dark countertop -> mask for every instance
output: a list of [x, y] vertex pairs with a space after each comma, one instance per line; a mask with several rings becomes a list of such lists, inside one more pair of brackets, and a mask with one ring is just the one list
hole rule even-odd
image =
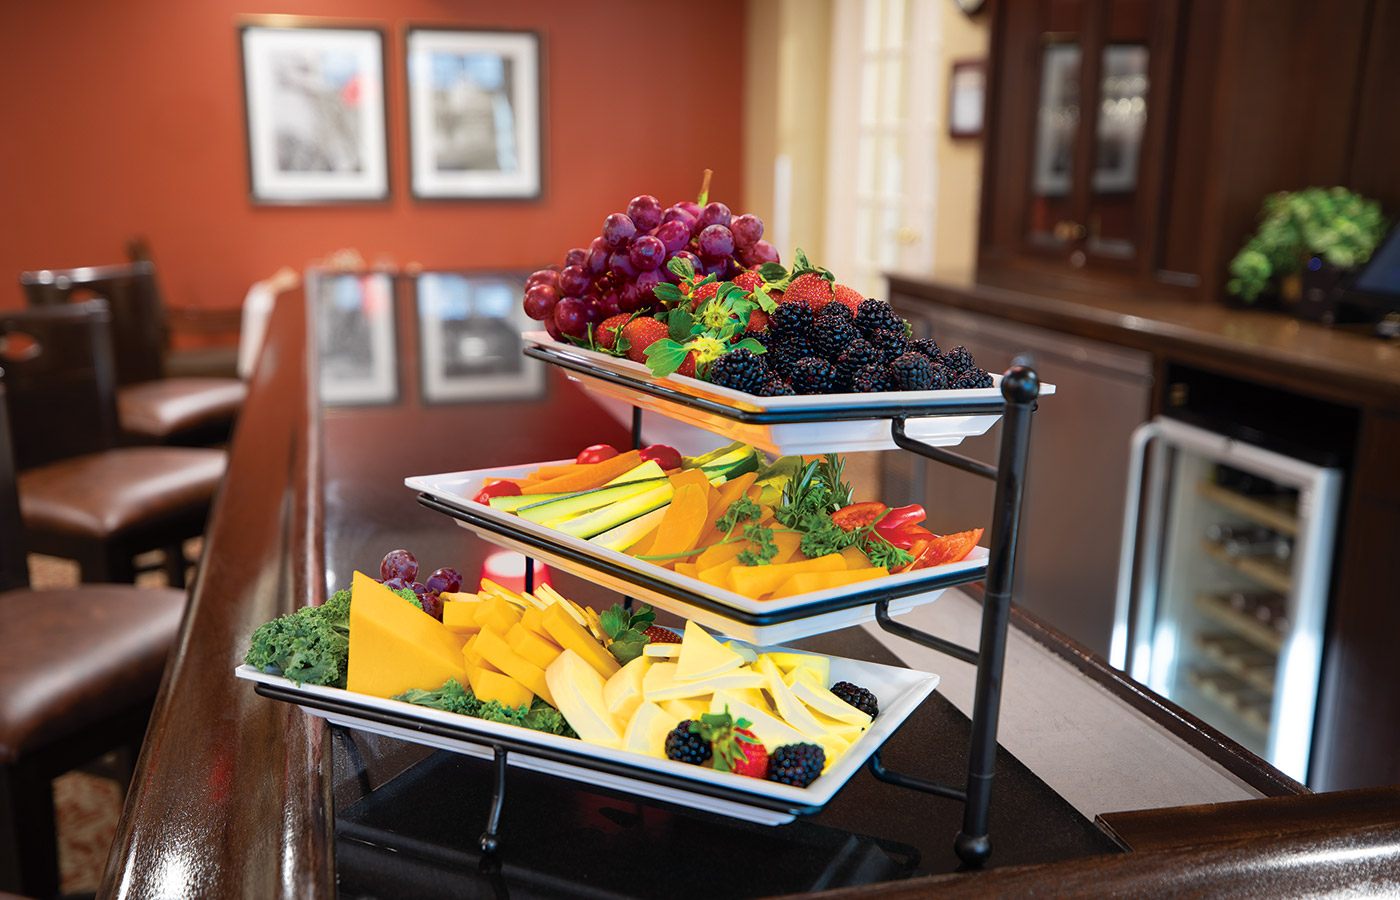
[[952, 276], [930, 280], [891, 275], [890, 297], [903, 296], [1092, 338], [1259, 381], [1348, 402], [1385, 407], [1400, 407], [1400, 342], [1376, 339], [1365, 326], [1325, 327], [1275, 311], [1197, 302], [1099, 283], [1060, 283], [991, 276]]
[[[383, 738], [367, 757], [390, 776], [374, 790], [354, 794], [355, 769], [345, 738], [294, 706], [262, 697], [232, 675], [255, 627], [270, 618], [325, 597], [328, 569], [372, 565], [390, 545], [414, 547], [425, 564], [471, 566], [474, 541], [437, 515], [416, 506], [401, 479], [424, 465], [438, 471], [555, 456], [586, 430], [591, 440], [619, 440], [621, 428], [596, 418], [554, 379], [542, 408], [525, 403], [419, 408], [416, 419], [397, 419], [389, 409], [338, 410], [322, 423], [308, 374], [315, 358], [301, 297], [294, 293], [277, 307], [250, 397], [232, 445], [230, 470], [207, 534], [206, 550], [176, 650], [169, 664], [99, 893], [100, 897], [192, 897], [331, 898], [340, 890], [388, 895], [412, 893], [417, 883], [495, 893], [511, 882], [508, 855], [504, 879], [460, 845], [479, 829], [483, 785], [472, 761]], [[1268, 882], [1275, 897], [1353, 875], [1400, 878], [1400, 850], [1394, 828], [1377, 838], [1372, 806], [1353, 822], [1350, 803], [1328, 805], [1325, 819], [1311, 817], [1305, 794], [1282, 817], [1271, 807], [1272, 826], [1237, 842], [1195, 847], [1193, 822], [1217, 813], [1209, 807], [1185, 818], [1147, 811], [1116, 831], [1152, 834], [1152, 849], [1118, 854], [1088, 825], [1012, 757], [1000, 751], [992, 827], [1024, 841], [995, 855], [987, 872], [955, 873], [942, 820], [957, 817], [957, 805], [876, 783], [862, 771], [818, 819], [766, 830], [612, 796], [549, 778], [522, 779], [515, 790], [527, 803], [505, 827], [557, 824], [547, 805], [573, 797], [568, 815], [599, 832], [587, 838], [614, 852], [629, 828], [645, 828], [647, 858], [622, 860], [648, 877], [594, 891], [585, 873], [565, 872], [565, 882], [517, 880], [515, 895], [674, 896], [669, 884], [705, 866], [725, 866], [724, 848], [754, 838], [793, 862], [765, 872], [766, 857], [744, 847], [745, 866], [764, 877], [754, 891], [802, 891], [896, 878], [905, 880], [841, 890], [872, 896], [981, 896], [1033, 882], [1064, 896], [1101, 896], [1166, 880], [1190, 894], [1192, 884], [1225, 890]], [[1021, 618], [1014, 624], [1112, 694], [1135, 695], [1135, 706], [1167, 729], [1194, 734], [1205, 753], [1223, 741], [1059, 636]], [[922, 747], [958, 743], [959, 712], [933, 701], [894, 738]], [[1297, 791], [1275, 771], [1234, 747], [1235, 766], [1271, 796]], [[822, 649], [875, 656], [888, 652], [854, 630], [813, 639]], [[676, 834], [700, 835], [701, 859], [682, 858], [687, 844], [646, 825], [664, 819]], [[577, 579], [560, 588], [584, 601], [613, 598]], [[406, 337], [400, 369], [411, 386], [415, 349]], [[954, 750], [931, 753], [935, 766], [961, 767]], [[357, 887], [342, 880], [351, 873], [370, 876]], [[548, 860], [527, 868], [549, 875]], [[460, 815], [444, 828], [438, 816]]]

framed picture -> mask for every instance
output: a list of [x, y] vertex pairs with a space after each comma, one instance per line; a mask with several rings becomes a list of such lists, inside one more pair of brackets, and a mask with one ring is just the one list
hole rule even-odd
[[424, 199], [535, 199], [541, 195], [541, 90], [539, 39], [533, 32], [441, 30], [416, 28], [407, 31], [406, 52], [412, 195]]
[[305, 281], [306, 294], [315, 311], [319, 368], [319, 392], [322, 403], [327, 406], [389, 404], [399, 400], [398, 361], [395, 322], [394, 276], [387, 272], [345, 272], [314, 268], [307, 271]]
[[1070, 193], [1073, 165], [1073, 152], [1079, 116], [1079, 77], [1081, 54], [1080, 45], [1073, 43], [1050, 43], [1043, 49], [1040, 94], [1032, 185], [1035, 194], [1041, 196], [1064, 196]]
[[951, 66], [948, 114], [948, 128], [951, 137], [977, 137], [982, 134], [984, 119], [986, 80], [985, 62], [980, 60], [954, 61]]
[[415, 278], [422, 399], [428, 403], [501, 400], [543, 396], [545, 381], [542, 363], [524, 356], [522, 333], [530, 328], [521, 305], [525, 284], [525, 274], [425, 272]]
[[243, 26], [240, 31], [243, 67], [251, 195], [256, 203], [297, 204], [386, 200], [389, 195], [384, 80], [384, 36], [380, 30], [369, 28]]

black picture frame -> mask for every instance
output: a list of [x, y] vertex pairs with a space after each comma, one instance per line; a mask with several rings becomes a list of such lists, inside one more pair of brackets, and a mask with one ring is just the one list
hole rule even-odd
[[546, 395], [545, 364], [524, 355], [523, 333], [531, 327], [520, 303], [527, 272], [441, 270], [420, 272], [412, 276], [422, 403], [430, 405], [460, 403], [533, 400]]

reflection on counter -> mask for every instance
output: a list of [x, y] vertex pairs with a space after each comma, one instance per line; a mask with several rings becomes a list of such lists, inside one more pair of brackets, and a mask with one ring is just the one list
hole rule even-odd
[[543, 364], [524, 356], [521, 334], [528, 326], [519, 301], [524, 292], [524, 277], [513, 273], [476, 273], [426, 272], [416, 276], [416, 301], [420, 354], [422, 396], [425, 402], [510, 399], [541, 396], [544, 385]]
[[339, 272], [313, 267], [307, 270], [305, 280], [308, 303], [313, 305], [319, 348], [319, 388], [322, 403], [327, 406], [396, 403], [399, 397], [393, 275], [385, 271]]

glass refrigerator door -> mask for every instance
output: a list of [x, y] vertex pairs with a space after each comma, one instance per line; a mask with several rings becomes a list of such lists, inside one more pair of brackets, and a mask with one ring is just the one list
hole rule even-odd
[[[1317, 691], [1341, 473], [1163, 417], [1135, 432], [1111, 658], [1114, 664], [1300, 781], [1306, 780]], [[1141, 477], [1147, 448], [1155, 443], [1145, 483]], [[1144, 484], [1140, 541], [1137, 491]]]

